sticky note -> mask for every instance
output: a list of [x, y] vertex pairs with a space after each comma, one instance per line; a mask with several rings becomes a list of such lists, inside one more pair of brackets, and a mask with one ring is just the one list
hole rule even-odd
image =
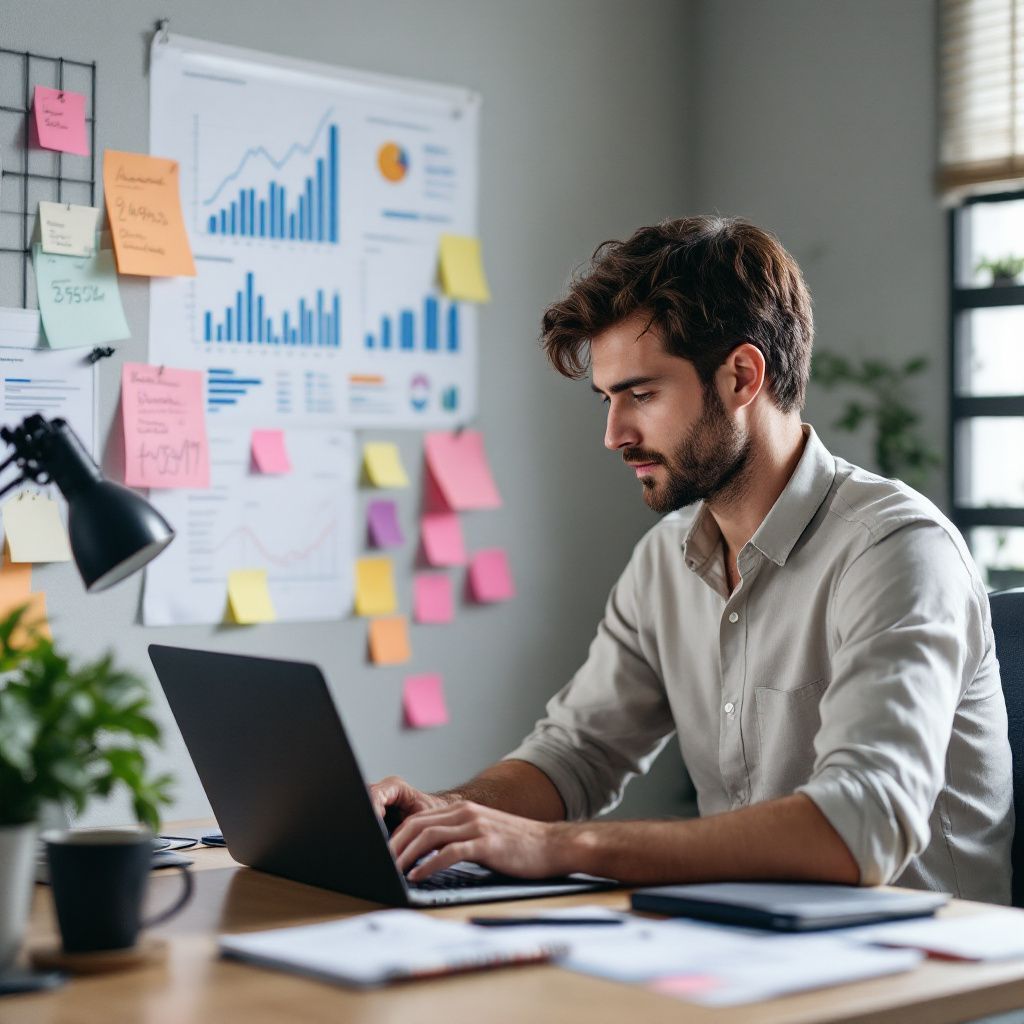
[[414, 587], [413, 604], [415, 622], [422, 624], [439, 624], [450, 623], [454, 617], [454, 607], [452, 581], [446, 573], [417, 573], [414, 577]]
[[276, 621], [276, 615], [269, 589], [266, 569], [230, 570], [228, 580], [228, 610], [232, 621], [239, 624], [251, 624]]
[[36, 494], [27, 495], [22, 494], [4, 503], [2, 516], [6, 542], [12, 562], [58, 562], [71, 560], [71, 552], [67, 532], [60, 516], [56, 502], [44, 496]]
[[474, 237], [443, 234], [440, 240], [439, 276], [444, 293], [451, 299], [482, 303], [490, 302], [491, 297], [483, 266], [480, 242]]
[[45, 201], [39, 201], [40, 242], [42, 251], [50, 254], [69, 256], [91, 256], [97, 247], [97, 238], [100, 210], [96, 207]]
[[403, 707], [407, 724], [414, 728], [423, 728], [439, 726], [447, 723], [449, 719], [444, 697], [442, 677], [438, 674], [424, 674], [406, 677], [403, 690]]
[[376, 619], [371, 621], [369, 629], [369, 645], [372, 662], [381, 665], [390, 665], [408, 662], [411, 658], [407, 621], [405, 615], [396, 617]]
[[33, 262], [36, 274], [38, 304], [47, 340], [52, 348], [90, 346], [129, 338], [129, 331], [121, 300], [113, 256], [110, 250], [98, 250], [89, 256], [65, 256], [45, 253], [37, 243], [33, 248]]
[[287, 451], [284, 431], [279, 429], [258, 429], [251, 432], [251, 448], [252, 460], [258, 472], [266, 474], [289, 474], [292, 468]]
[[434, 566], [456, 566], [466, 564], [466, 555], [461, 525], [457, 514], [449, 512], [441, 513], [424, 513], [421, 522], [421, 539], [425, 558], [428, 564]]
[[85, 96], [80, 93], [49, 88], [36, 85], [33, 104], [39, 145], [44, 148], [86, 156], [90, 153], [85, 115]]
[[404, 541], [404, 536], [397, 518], [397, 508], [395, 502], [388, 500], [378, 500], [369, 503], [367, 512], [370, 537], [374, 546], [378, 548], [390, 548], [400, 546]]
[[482, 550], [473, 555], [468, 569], [470, 590], [475, 600], [482, 603], [496, 602], [507, 600], [515, 596], [515, 590], [506, 554], [503, 549], [494, 548]]
[[119, 273], [149, 276], [195, 276], [195, 268], [180, 205], [179, 164], [173, 160], [143, 154], [106, 150], [104, 156], [104, 192]]
[[371, 558], [359, 558], [356, 563], [356, 592], [355, 605], [357, 615], [366, 616], [387, 615], [395, 612], [397, 605], [394, 586], [391, 560], [387, 558]]
[[0, 618], [7, 616], [14, 607], [28, 602], [31, 590], [32, 570], [32, 563], [12, 563], [6, 544], [3, 551], [2, 567], [0, 565]]
[[409, 482], [396, 444], [384, 442], [366, 442], [363, 452], [365, 472], [370, 482], [377, 488], [403, 488], [408, 486]]
[[46, 594], [42, 592], [33, 592], [28, 594], [24, 601], [18, 602], [28, 605], [19, 623], [19, 627], [13, 631], [10, 642], [12, 647], [18, 648], [30, 643], [35, 635], [41, 635], [52, 640], [52, 634], [48, 618]]
[[180, 487], [205, 488], [209, 486], [209, 456], [204, 414], [203, 372], [125, 362], [122, 371], [122, 407], [125, 448], [126, 483], [130, 486], [166, 488]]
[[501, 506], [501, 499], [493, 479], [487, 459], [481, 434], [477, 431], [465, 430], [459, 433], [435, 432], [426, 434], [424, 445], [428, 469], [447, 507], [453, 511], [484, 509], [494, 509]]

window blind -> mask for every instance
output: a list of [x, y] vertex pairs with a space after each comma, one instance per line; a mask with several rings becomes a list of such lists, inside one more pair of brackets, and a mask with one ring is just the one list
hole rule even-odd
[[940, 0], [939, 97], [941, 126], [938, 183], [942, 191], [971, 190], [986, 183], [1004, 183], [1024, 178], [1024, 0]]

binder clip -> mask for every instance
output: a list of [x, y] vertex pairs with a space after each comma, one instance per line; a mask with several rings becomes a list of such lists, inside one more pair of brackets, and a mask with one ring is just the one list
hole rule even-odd
[[115, 352], [115, 348], [108, 346], [96, 346], [91, 351], [86, 358], [88, 363], [93, 364], [104, 358], [112, 356]]

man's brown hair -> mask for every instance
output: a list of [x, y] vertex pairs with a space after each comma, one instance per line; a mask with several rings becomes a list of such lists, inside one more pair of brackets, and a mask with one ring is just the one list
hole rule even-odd
[[706, 389], [731, 350], [746, 341], [756, 346], [765, 357], [767, 390], [783, 413], [803, 407], [814, 331], [811, 301], [799, 267], [774, 236], [741, 219], [695, 216], [641, 228], [625, 241], [606, 241], [596, 249], [589, 267], [574, 279], [566, 296], [544, 311], [541, 343], [555, 368], [566, 377], [578, 378], [587, 374], [590, 339], [637, 313], [648, 318], [648, 329], [657, 328], [669, 352], [692, 361]]

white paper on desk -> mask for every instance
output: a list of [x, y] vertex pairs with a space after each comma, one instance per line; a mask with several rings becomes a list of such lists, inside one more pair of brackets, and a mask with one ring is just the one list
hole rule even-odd
[[1010, 908], [1001, 909], [977, 914], [948, 916], [864, 927], [842, 933], [845, 940], [897, 947], [908, 947], [944, 956], [973, 961], [1008, 959], [1024, 957], [1024, 911]]
[[463, 923], [439, 919], [411, 910], [384, 910], [326, 923], [219, 937], [220, 952], [263, 966], [274, 967], [362, 987], [398, 980], [533, 960], [561, 949], [556, 936], [548, 934], [542, 944], [519, 934], [519, 929], [484, 929]]

